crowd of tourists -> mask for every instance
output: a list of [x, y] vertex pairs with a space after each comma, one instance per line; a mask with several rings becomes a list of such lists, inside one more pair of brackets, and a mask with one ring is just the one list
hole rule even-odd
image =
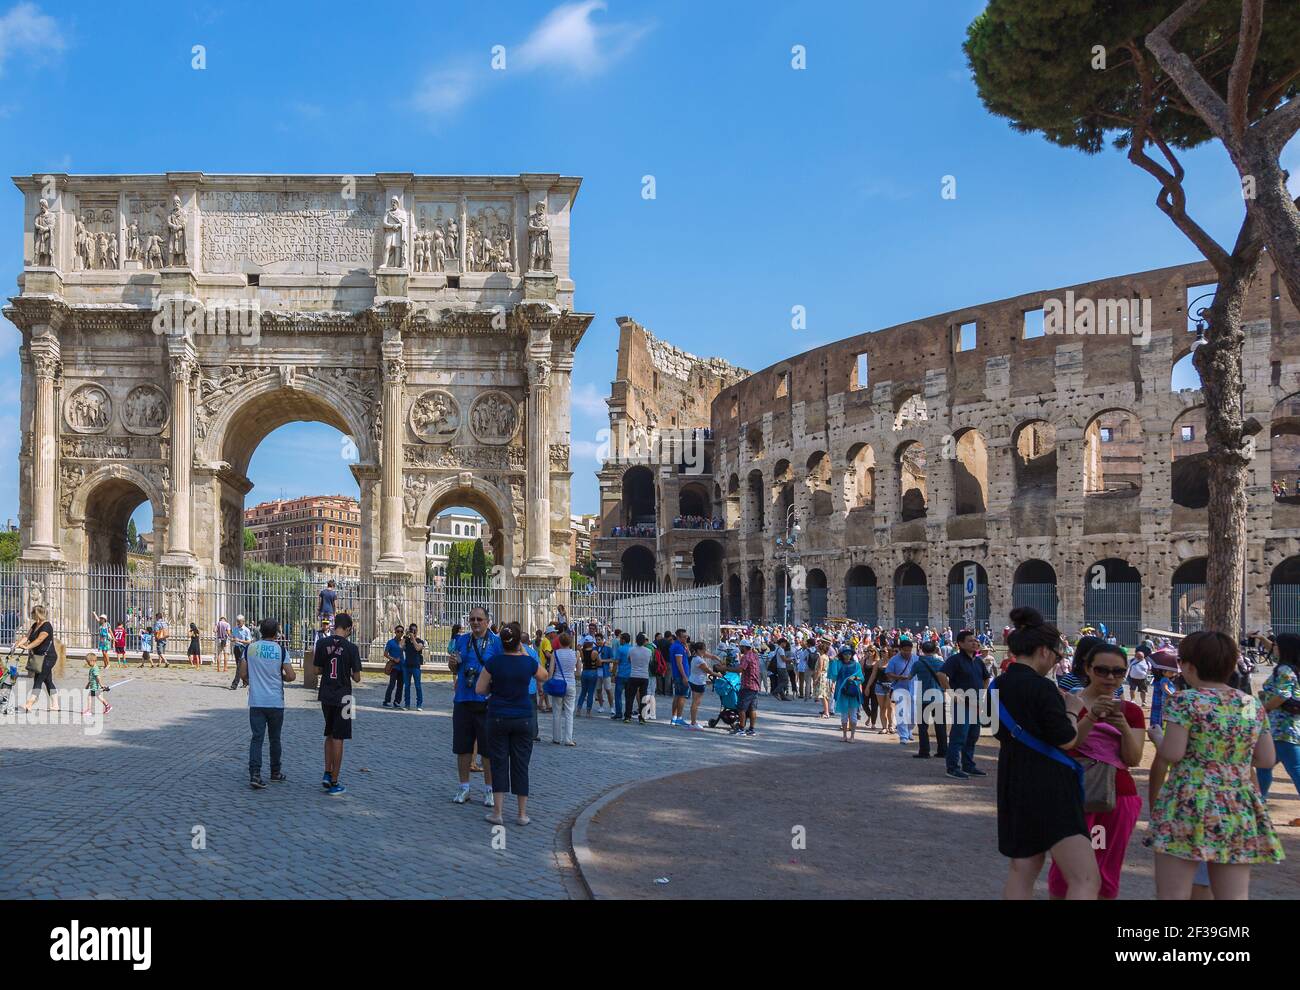
[[635, 523], [623, 526], [615, 526], [612, 531], [612, 537], [637, 538], [654, 538], [656, 534], [656, 527], [654, 523]]
[[[576, 747], [575, 720], [604, 716], [625, 725], [660, 722], [659, 697], [668, 703], [661, 720], [691, 732], [719, 725], [733, 736], [756, 736], [761, 705], [837, 723], [841, 741], [852, 743], [861, 731], [894, 737], [918, 759], [943, 758], [946, 778], [963, 783], [988, 774], [975, 759], [981, 731], [991, 728], [998, 739], [997, 828], [999, 851], [1010, 860], [1004, 896], [1028, 899], [1050, 853], [1047, 883], [1051, 898], [1116, 898], [1143, 804], [1131, 771], [1151, 752], [1147, 807], [1158, 897], [1245, 898], [1252, 865], [1278, 862], [1283, 856], [1266, 804], [1279, 765], [1300, 792], [1300, 634], [1256, 635], [1260, 654], [1273, 669], [1256, 691], [1249, 662], [1233, 639], [1217, 632], [1195, 632], [1178, 642], [1144, 640], [1130, 654], [1104, 626], [1086, 627], [1072, 643], [1032, 608], [1013, 609], [997, 652], [993, 630], [891, 629], [863, 623], [731, 625], [711, 644], [682, 628], [648, 633], [571, 620], [561, 607], [549, 625], [532, 633], [477, 606], [450, 636], [445, 659], [454, 680], [451, 745], [457, 779], [452, 801], [469, 803], [474, 773], [481, 773], [488, 821], [501, 826], [508, 794], [515, 798], [514, 823], [526, 826], [533, 744], [541, 741], [545, 716], [553, 746]], [[276, 619], [263, 619], [255, 635], [241, 615], [233, 626], [220, 619], [215, 638], [235, 653], [235, 686], [247, 685], [250, 728], [249, 781], [261, 790], [264, 742], [270, 738], [270, 782], [285, 782], [281, 746], [285, 685], [297, 677]], [[347, 792], [340, 776], [362, 664], [349, 614], [334, 612], [334, 598], [321, 593], [319, 634], [309, 663], [318, 674], [325, 740], [322, 788], [330, 796]], [[424, 708], [420, 674], [429, 647], [415, 624], [394, 626], [386, 647], [385, 708]], [[29, 631], [14, 647], [28, 651], [33, 683], [26, 706], [29, 712], [44, 689], [54, 709], [55, 631], [45, 609], [37, 607]], [[111, 711], [103, 674], [121, 636], [99, 615], [100, 640], [87, 657], [89, 703]], [[166, 657], [167, 621], [156, 615], [144, 661]]]
[[697, 515], [678, 515], [673, 518], [673, 529], [698, 529], [721, 530], [725, 528], [724, 520], [719, 517], [709, 517]]

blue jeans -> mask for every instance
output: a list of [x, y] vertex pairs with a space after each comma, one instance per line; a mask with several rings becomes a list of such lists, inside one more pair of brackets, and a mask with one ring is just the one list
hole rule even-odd
[[585, 703], [588, 714], [592, 710], [599, 673], [596, 669], [581, 672], [581, 688], [576, 707], [580, 711]]
[[619, 718], [623, 718], [624, 696], [626, 691], [626, 687], [630, 678], [622, 676], [615, 676], [615, 717]]
[[980, 734], [980, 724], [957, 722], [950, 727], [946, 759], [947, 769], [967, 771], [975, 767], [974, 756], [975, 747]]
[[[1300, 745], [1292, 743], [1274, 740], [1275, 748], [1281, 766], [1286, 770], [1292, 781], [1298, 794], [1300, 794]], [[1267, 799], [1273, 779], [1274, 768], [1257, 768], [1257, 772], [1261, 797]]]
[[284, 717], [284, 708], [252, 707], [248, 710], [252, 734], [249, 755], [249, 768], [250, 776], [260, 775], [262, 764], [262, 755], [263, 741], [269, 728], [270, 742], [270, 768], [273, 775], [281, 771], [281, 733]]
[[411, 707], [412, 695], [412, 685], [414, 685], [415, 698], [417, 707], [422, 707], [423, 701], [420, 667], [404, 668], [406, 708]]

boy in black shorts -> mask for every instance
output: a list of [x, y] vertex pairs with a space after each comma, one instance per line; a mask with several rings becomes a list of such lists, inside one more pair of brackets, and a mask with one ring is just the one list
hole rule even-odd
[[334, 617], [334, 634], [319, 639], [315, 645], [313, 664], [320, 673], [319, 697], [325, 721], [324, 737], [325, 771], [321, 783], [329, 795], [340, 795], [347, 791], [339, 780], [345, 740], [352, 737], [353, 701], [351, 683], [360, 683], [362, 666], [359, 650], [349, 639], [353, 625], [350, 614], [340, 613]]

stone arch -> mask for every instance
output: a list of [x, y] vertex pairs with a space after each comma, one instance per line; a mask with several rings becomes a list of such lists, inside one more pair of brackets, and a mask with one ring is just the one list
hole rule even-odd
[[734, 472], [728, 477], [726, 493], [721, 502], [724, 511], [723, 518], [724, 524], [727, 529], [735, 529], [739, 527], [742, 515], [741, 504], [741, 488], [739, 476]]
[[957, 515], [985, 513], [987, 506], [988, 480], [988, 457], [987, 444], [982, 434], [976, 428], [965, 428], [955, 432], [953, 436], [952, 476], [953, 488], [953, 513]]
[[1089, 420], [1084, 432], [1084, 489], [1086, 495], [1105, 495], [1119, 497], [1134, 497], [1141, 491], [1144, 440], [1140, 421], [1136, 415], [1124, 408], [1109, 408], [1095, 413]]
[[1122, 558], [1111, 557], [1098, 561], [1087, 567], [1084, 573], [1084, 618], [1086, 623], [1095, 626], [1104, 622], [1109, 633], [1117, 637], [1121, 645], [1130, 646], [1136, 643], [1141, 622], [1142, 578], [1139, 571]]
[[1059, 601], [1056, 571], [1049, 562], [1039, 559], [1027, 559], [1018, 565], [1013, 575], [1012, 594], [1012, 607], [1028, 606], [1037, 609], [1049, 623], [1055, 624], [1058, 615]]
[[895, 460], [898, 467], [899, 481], [900, 515], [902, 521], [925, 518], [928, 510], [928, 496], [925, 445], [918, 440], [910, 440], [903, 443], [896, 449]]
[[918, 630], [929, 624], [929, 597], [926, 573], [920, 565], [913, 561], [906, 561], [896, 569], [894, 578], [895, 624], [898, 628]]
[[137, 507], [146, 501], [150, 502], [153, 514], [155, 531], [160, 537], [155, 546], [162, 548], [161, 535], [166, 526], [165, 495], [155, 480], [136, 468], [118, 462], [100, 466], [80, 481], [68, 506], [67, 515], [69, 527], [84, 531], [83, 545], [67, 555], [72, 559], [80, 561], [83, 566], [125, 568], [127, 561], [126, 533], [129, 520]]
[[654, 585], [656, 581], [655, 554], [645, 546], [635, 545], [625, 549], [620, 558], [620, 577], [622, 585], [643, 587]]
[[812, 516], [817, 517], [831, 516], [833, 509], [833, 502], [831, 490], [832, 471], [830, 457], [826, 452], [818, 450], [811, 454], [806, 463], [807, 474], [806, 479]]
[[773, 520], [777, 531], [783, 534], [791, 507], [795, 504], [794, 483], [794, 474], [790, 463], [786, 458], [776, 461], [773, 474], [772, 499], [774, 514]]
[[707, 489], [701, 482], [691, 482], [680, 486], [678, 493], [677, 515], [682, 516], [700, 516], [708, 519], [712, 519], [712, 502]]
[[1057, 462], [1056, 427], [1046, 420], [1028, 420], [1017, 425], [1012, 434], [1015, 490], [1017, 494], [1040, 493], [1055, 498], [1057, 481]]
[[501, 488], [487, 480], [467, 472], [458, 472], [433, 481], [417, 505], [413, 518], [420, 520], [425, 532], [421, 545], [425, 542], [437, 516], [448, 508], [461, 506], [472, 509], [482, 515], [491, 531], [490, 548], [495, 564], [502, 566], [507, 574], [514, 574], [519, 527], [512, 501]]
[[760, 568], [754, 568], [751, 572], [748, 584], [749, 596], [748, 607], [749, 613], [748, 618], [755, 622], [761, 621], [766, 617], [765, 604], [766, 593], [765, 588], [765, 578]]
[[827, 617], [828, 597], [828, 590], [827, 577], [824, 571], [819, 568], [814, 568], [806, 572], [806, 586], [809, 614], [807, 620], [814, 624], [822, 622]]
[[845, 590], [846, 616], [856, 621], [864, 622], [874, 625], [878, 620], [878, 591], [876, 574], [870, 566], [863, 564], [853, 566], [847, 572], [845, 578]]
[[621, 478], [622, 504], [622, 525], [626, 527], [641, 523], [655, 524], [657, 520], [657, 494], [654, 473], [648, 466], [638, 465], [627, 469]]
[[1271, 482], [1282, 487], [1278, 500], [1291, 504], [1300, 504], [1300, 392], [1280, 400], [1273, 408], [1270, 419], [1270, 444]]
[[694, 583], [696, 587], [719, 585], [723, 582], [724, 551], [721, 543], [712, 539], [698, 541], [692, 549]]
[[1172, 575], [1170, 581], [1170, 631], [1186, 634], [1201, 630], [1203, 626], [1207, 583], [1207, 570], [1208, 562], [1206, 557], [1195, 557], [1182, 562]]
[[757, 460], [762, 459], [764, 452], [764, 442], [763, 431], [760, 425], [751, 425], [746, 434], [746, 445], [748, 449], [748, 457], [752, 460]]
[[1209, 501], [1208, 478], [1208, 448], [1205, 438], [1205, 406], [1196, 406], [1181, 413], [1173, 422], [1171, 433], [1171, 499], [1177, 505], [1193, 509], [1207, 508]]
[[766, 499], [763, 475], [759, 469], [752, 469], [747, 477], [747, 497], [750, 509], [749, 516], [753, 532], [760, 532], [765, 528], [766, 516]]
[[924, 397], [919, 388], [911, 387], [905, 387], [896, 393], [893, 406], [894, 410], [894, 428], [895, 432], [905, 430], [912, 426], [923, 423], [928, 422], [928, 411]]
[[990, 621], [989, 589], [988, 576], [984, 567], [976, 561], [965, 560], [952, 565], [948, 575], [949, 602], [948, 617], [949, 625], [956, 631], [965, 626], [964, 610], [965, 600], [964, 574], [966, 566], [973, 563], [976, 568], [975, 630], [981, 630]]
[[1270, 616], [1273, 633], [1300, 633], [1300, 556], [1291, 556], [1280, 562], [1272, 571], [1270, 577]]
[[742, 618], [743, 614], [742, 583], [740, 576], [732, 573], [727, 580], [727, 590], [726, 603], [727, 618], [731, 620], [738, 620]]
[[864, 442], [851, 445], [846, 454], [847, 469], [844, 476], [844, 489], [845, 504], [850, 510], [874, 504], [875, 492], [875, 456], [873, 446], [869, 443]]

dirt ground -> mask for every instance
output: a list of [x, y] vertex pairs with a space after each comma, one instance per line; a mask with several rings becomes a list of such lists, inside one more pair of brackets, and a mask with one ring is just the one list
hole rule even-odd
[[[917, 745], [901, 746], [895, 736], [859, 735], [854, 743], [813, 756], [773, 757], [737, 765], [698, 770], [637, 784], [600, 810], [590, 821], [586, 836], [593, 860], [582, 868], [596, 896], [641, 899], [740, 898], [993, 899], [1000, 897], [1007, 866], [996, 847], [996, 741], [982, 736], [975, 760], [990, 775], [965, 781], [946, 778], [942, 759], [913, 759]], [[1281, 864], [1253, 868], [1251, 899], [1291, 899], [1300, 891], [1300, 829], [1277, 824], [1300, 817], [1300, 803], [1288, 778], [1279, 768], [1269, 809], [1288, 856]], [[1142, 843], [1147, 834], [1147, 771], [1153, 751], [1148, 742], [1143, 767], [1133, 771], [1145, 808], [1130, 844], [1120, 892], [1121, 899], [1154, 899], [1153, 855]], [[1046, 867], [1039, 879], [1039, 896], [1046, 898]]]

